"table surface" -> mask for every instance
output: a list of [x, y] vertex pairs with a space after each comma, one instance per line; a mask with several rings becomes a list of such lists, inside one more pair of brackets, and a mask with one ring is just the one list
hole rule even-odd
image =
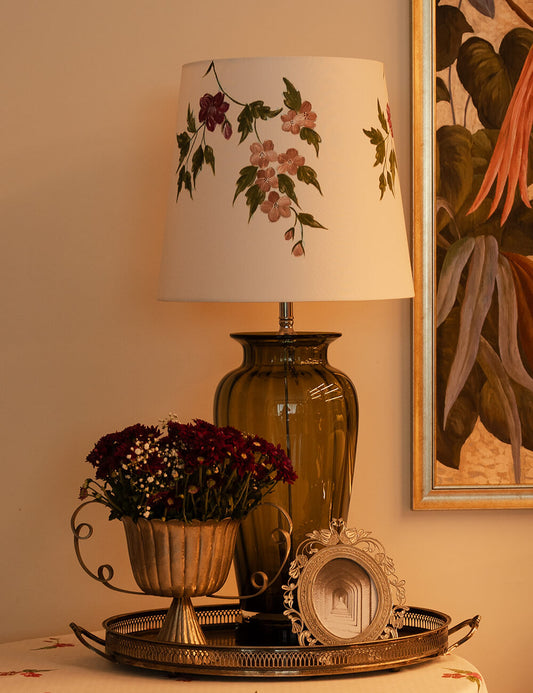
[[[454, 653], [437, 657], [421, 664], [409, 666], [398, 670], [357, 674], [352, 676], [278, 679], [252, 678], [244, 679], [173, 675], [115, 664], [85, 647], [72, 634], [0, 644], [0, 690], [16, 693], [95, 693], [156, 693], [178, 689], [190, 693], [269, 693], [288, 693], [320, 691], [331, 693], [347, 693], [352, 690], [357, 693], [486, 693], [487, 689], [480, 673], [471, 663]], [[105, 637], [103, 632], [97, 636]]]

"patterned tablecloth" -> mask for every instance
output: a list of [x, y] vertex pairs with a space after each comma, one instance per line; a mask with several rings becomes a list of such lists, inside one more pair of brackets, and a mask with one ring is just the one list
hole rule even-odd
[[73, 634], [0, 644], [0, 692], [29, 693], [151, 693], [178, 691], [185, 693], [289, 693], [323, 691], [330, 693], [437, 693], [486, 693], [486, 687], [481, 674], [472, 664], [454, 653], [438, 657], [424, 663], [393, 671], [377, 672], [337, 677], [317, 677], [309, 679], [233, 679], [205, 677], [173, 676], [161, 672], [117, 665], [89, 650], [77, 640]]

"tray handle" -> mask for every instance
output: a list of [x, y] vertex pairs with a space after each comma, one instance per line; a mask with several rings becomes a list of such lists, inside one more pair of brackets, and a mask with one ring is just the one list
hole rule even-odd
[[451, 635], [469, 625], [470, 629], [462, 638], [448, 647], [445, 653], [447, 655], [470, 639], [478, 629], [480, 622], [480, 615], [465, 620], [454, 626], [448, 631], [448, 635]]
[[[102, 639], [73, 622], [70, 625], [70, 626], [78, 640], [86, 647], [109, 661], [114, 662], [116, 661], [114, 657], [105, 652], [105, 640]], [[104, 648], [104, 650], [98, 649], [89, 643], [88, 640], [91, 640]]]

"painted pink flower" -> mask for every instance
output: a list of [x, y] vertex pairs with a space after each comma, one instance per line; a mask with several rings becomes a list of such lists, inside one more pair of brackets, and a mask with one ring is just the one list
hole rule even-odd
[[309, 101], [304, 101], [297, 112], [292, 109], [285, 114], [281, 116], [282, 124], [282, 130], [294, 134], [298, 134], [303, 127], [307, 128], [314, 129], [316, 125], [317, 114], [312, 111], [312, 107]]
[[291, 200], [286, 196], [279, 197], [281, 196], [276, 192], [272, 191], [269, 194], [267, 199], [260, 206], [261, 211], [268, 215], [268, 219], [272, 222], [276, 222], [282, 217], [290, 217], [290, 208]]
[[298, 134], [301, 128], [301, 124], [302, 118], [295, 111], [291, 109], [287, 114], [281, 115], [282, 125], [282, 130], [288, 132], [290, 131], [293, 134]]
[[268, 168], [259, 170], [257, 174], [256, 182], [260, 189], [264, 192], [269, 192], [272, 187], [278, 187], [278, 179], [273, 167]]
[[200, 98], [200, 102], [199, 118], [200, 122], [205, 122], [208, 130], [213, 132], [217, 124], [222, 124], [225, 120], [225, 114], [229, 107], [229, 103], [224, 101], [224, 95], [222, 92], [218, 92], [215, 96], [207, 93], [202, 97]]
[[294, 148], [289, 148], [286, 153], [278, 155], [278, 161], [280, 165], [278, 167], [278, 173], [288, 173], [291, 175], [296, 175], [299, 166], [305, 165], [305, 157], [299, 155], [297, 150]]
[[274, 150], [274, 143], [270, 140], [265, 140], [263, 144], [255, 142], [250, 145], [251, 154], [250, 159], [251, 164], [260, 168], [264, 168], [268, 167], [270, 163], [277, 160], [277, 154]]
[[314, 129], [316, 125], [317, 114], [312, 111], [312, 104], [308, 101], [304, 101], [301, 106], [299, 110], [299, 115], [301, 118], [301, 127], [305, 127], [307, 128]]
[[531, 47], [526, 59], [505, 115], [491, 159], [481, 186], [469, 212], [475, 211], [482, 203], [490, 192], [492, 185], [496, 181], [495, 195], [488, 216], [493, 214], [501, 199], [507, 182], [507, 192], [501, 218], [500, 225], [504, 224], [513, 206], [517, 184], [519, 187], [521, 199], [527, 207], [531, 208], [528, 192], [527, 177], [529, 144], [533, 125], [533, 47]]

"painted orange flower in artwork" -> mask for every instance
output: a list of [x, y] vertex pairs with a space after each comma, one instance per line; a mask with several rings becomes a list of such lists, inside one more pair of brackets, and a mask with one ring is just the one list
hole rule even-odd
[[507, 192], [500, 223], [505, 224], [513, 205], [517, 186], [519, 187], [521, 199], [527, 207], [531, 207], [527, 187], [527, 174], [529, 145], [533, 122], [533, 45], [529, 51], [511, 99], [488, 167], [482, 185], [468, 213], [475, 211], [487, 197], [495, 180], [496, 182], [495, 194], [489, 213], [489, 217], [494, 213], [502, 197], [507, 182]]

